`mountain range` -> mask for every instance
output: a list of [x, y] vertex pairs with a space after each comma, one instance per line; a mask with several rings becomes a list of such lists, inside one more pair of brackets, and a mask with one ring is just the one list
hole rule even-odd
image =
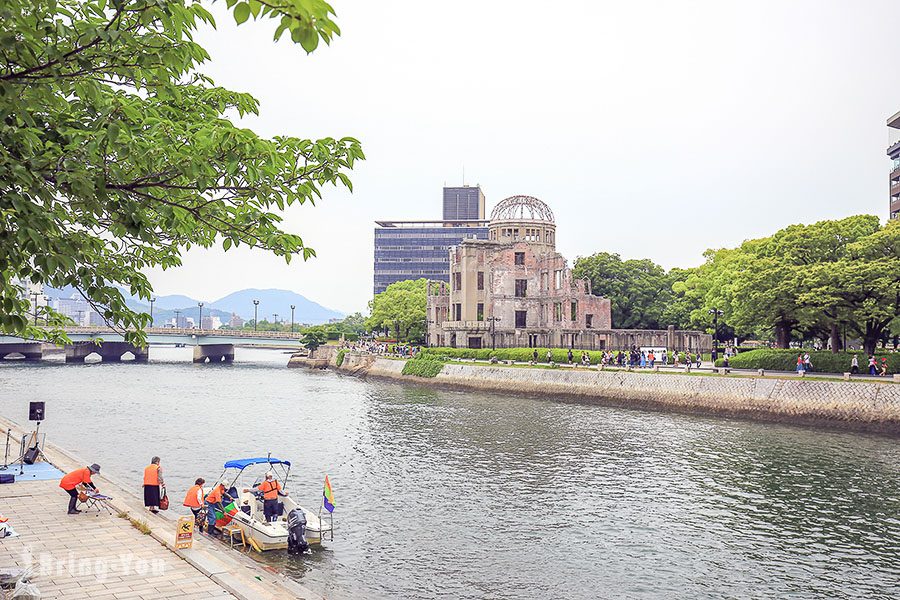
[[[330, 320], [343, 318], [346, 314], [325, 307], [295, 292], [279, 289], [256, 289], [252, 288], [237, 291], [212, 302], [204, 301], [203, 314], [207, 316], [217, 316], [226, 324], [233, 313], [246, 320], [254, 318], [254, 308], [253, 300], [259, 300], [258, 317], [260, 321], [266, 320], [272, 322], [276, 313], [278, 321], [291, 322], [291, 305], [295, 306], [294, 323], [317, 324], [325, 323]], [[159, 325], [174, 318], [176, 310], [182, 318], [198, 319], [200, 310], [198, 304], [200, 300], [184, 295], [175, 294], [156, 296], [153, 308], [154, 324]], [[74, 288], [68, 286], [61, 289], [45, 287], [44, 294], [52, 298], [70, 298], [74, 295], [80, 297]], [[121, 290], [130, 309], [150, 313], [150, 304]]]

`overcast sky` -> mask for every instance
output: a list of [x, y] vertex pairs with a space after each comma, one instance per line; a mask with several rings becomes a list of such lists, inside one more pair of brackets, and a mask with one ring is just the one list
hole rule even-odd
[[322, 202], [288, 210], [285, 225], [318, 251], [318, 258], [288, 265], [261, 252], [191, 251], [181, 269], [150, 273], [158, 294], [182, 293], [210, 301], [242, 287], [289, 288], [329, 307], [347, 312], [364, 309], [371, 296], [374, 219], [440, 219], [442, 186], [464, 183], [482, 185], [489, 210], [507, 195], [526, 194], [543, 199], [556, 214], [558, 248], [569, 260], [598, 251], [616, 252], [627, 258], [649, 257], [667, 268], [697, 266], [705, 248], [731, 246], [790, 224], [867, 213], [887, 218], [887, 117], [900, 110], [900, 2], [893, 0], [829, 1], [639, 1], [533, 2], [488, 0], [451, 2], [332, 0], [343, 35], [309, 56], [287, 39], [273, 44], [274, 20], [236, 26], [220, 1], [215, 6], [219, 29], [198, 36], [213, 58], [201, 69], [220, 86], [251, 93], [261, 101], [261, 116], [242, 122], [264, 136], [287, 134], [309, 138], [351, 135], [360, 139], [368, 158], [353, 172], [354, 194], [328, 189]]

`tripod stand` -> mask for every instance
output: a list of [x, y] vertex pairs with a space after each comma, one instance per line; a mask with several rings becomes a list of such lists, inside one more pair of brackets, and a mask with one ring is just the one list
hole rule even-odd
[[[12, 463], [19, 462], [19, 475], [24, 475], [24, 463], [33, 464], [39, 458], [47, 460], [40, 446], [40, 433], [39, 431], [41, 422], [38, 421], [35, 430], [29, 434], [23, 435], [20, 444], [20, 454]], [[11, 430], [7, 431], [6, 455], [5, 461], [8, 457], [9, 439]], [[2, 470], [7, 469], [10, 463], [7, 462], [2, 468]], [[26, 438], [29, 440], [26, 444]]]

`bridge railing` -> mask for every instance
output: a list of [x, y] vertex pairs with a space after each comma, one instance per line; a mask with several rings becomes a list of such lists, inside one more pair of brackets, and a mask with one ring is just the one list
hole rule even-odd
[[[297, 332], [289, 332], [234, 330], [213, 329], [152, 327], [144, 330], [147, 334], [182, 336], [188, 335], [201, 336], [211, 336], [277, 339], [300, 339], [304, 334]], [[81, 334], [114, 334], [121, 333], [108, 327], [69, 327], [65, 329], [66, 333]]]

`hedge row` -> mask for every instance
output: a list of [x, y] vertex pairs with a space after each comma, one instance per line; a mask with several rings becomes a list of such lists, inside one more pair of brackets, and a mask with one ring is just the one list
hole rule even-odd
[[[740, 353], [730, 358], [729, 365], [735, 368], [759, 369], [789, 371], [796, 370], [797, 356], [801, 351], [797, 349], [759, 349]], [[868, 373], [868, 355], [864, 352], [845, 352], [833, 353], [829, 351], [809, 351], [803, 350], [804, 354], [809, 353], [813, 372], [841, 373], [850, 371], [852, 357], [856, 355], [861, 373]], [[900, 372], [900, 353], [876, 354], [880, 370], [881, 358], [887, 358], [888, 372], [895, 373]], [[719, 359], [716, 366], [723, 366], [723, 359]]]
[[444, 362], [433, 356], [423, 355], [421, 354], [416, 357], [407, 361], [402, 371], [402, 375], [411, 375], [420, 377], [433, 378], [443, 370]]
[[[529, 362], [533, 360], [535, 348], [504, 348], [496, 350], [440, 347], [422, 348], [420, 355], [428, 356], [482, 360], [486, 361], [494, 358], [518, 362]], [[573, 349], [573, 362], [580, 363], [582, 352], [586, 352], [589, 357], [591, 364], [600, 364], [603, 351]], [[551, 350], [553, 363], [568, 363], [568, 349], [555, 348]], [[548, 348], [537, 348], [537, 363], [548, 363], [547, 356]], [[686, 354], [682, 352], [679, 359], [683, 362]], [[709, 361], [709, 355], [704, 355], [704, 360]], [[661, 356], [657, 356], [656, 360], [661, 363]], [[615, 351], [614, 356], [619, 352]]]

